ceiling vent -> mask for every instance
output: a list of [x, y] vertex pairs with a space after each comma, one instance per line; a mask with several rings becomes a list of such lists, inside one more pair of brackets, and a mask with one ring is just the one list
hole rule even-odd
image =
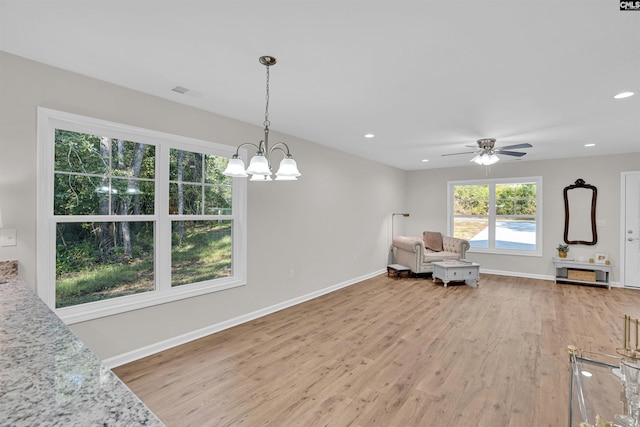
[[176, 86], [170, 90], [182, 94], [184, 94], [190, 90], [181, 86]]

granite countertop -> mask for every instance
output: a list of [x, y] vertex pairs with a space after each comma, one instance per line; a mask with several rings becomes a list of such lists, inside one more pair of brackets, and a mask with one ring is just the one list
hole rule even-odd
[[43, 302], [27, 285], [17, 278], [10, 278], [8, 282], [0, 284], [0, 426], [159, 426], [163, 425], [151, 411], [121, 382], [119, 378], [98, 359]]

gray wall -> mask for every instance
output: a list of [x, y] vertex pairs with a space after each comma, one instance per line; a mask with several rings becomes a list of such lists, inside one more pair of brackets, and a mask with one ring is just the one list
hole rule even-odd
[[[424, 230], [446, 230], [446, 194], [448, 181], [485, 178], [484, 167], [471, 167], [405, 172], [368, 161], [286, 135], [279, 135], [274, 129], [272, 137], [289, 143], [303, 175], [299, 182], [248, 183], [248, 285], [242, 287], [73, 325], [72, 329], [103, 359], [110, 358], [202, 329], [355, 279], [382, 271], [387, 262], [390, 234], [390, 212], [409, 211], [412, 217], [395, 219], [396, 234], [420, 235]], [[0, 203], [5, 227], [17, 229], [17, 247], [0, 247], [0, 259], [19, 259], [21, 277], [36, 289], [36, 107], [40, 106], [126, 124], [235, 146], [244, 142], [257, 142], [261, 137], [261, 128], [0, 52]], [[482, 263], [483, 269], [535, 276], [550, 276], [554, 273], [550, 260], [563, 234], [563, 212], [562, 189], [580, 177], [598, 187], [598, 218], [606, 221], [606, 226], [599, 228], [599, 245], [572, 247], [572, 255], [607, 252], [615, 263], [619, 262], [620, 190], [620, 171], [640, 170], [640, 152], [628, 155], [529, 162], [500, 163], [492, 167], [489, 177], [544, 176], [544, 257], [503, 256], [471, 254], [470, 258]], [[616, 265], [613, 281], [620, 276]], [[293, 280], [288, 277], [291, 268], [295, 271]]]
[[[371, 162], [293, 137], [276, 133], [278, 121], [273, 121], [272, 139], [287, 141], [303, 175], [298, 182], [248, 183], [248, 282], [246, 286], [72, 325], [73, 329], [103, 360], [306, 295], [383, 270], [387, 263], [390, 213], [403, 208], [406, 173], [400, 170]], [[16, 228], [18, 245], [14, 247], [0, 247], [0, 259], [18, 259], [21, 277], [36, 289], [36, 107], [40, 106], [126, 124], [235, 146], [244, 142], [258, 142], [262, 136], [262, 128], [206, 112], [0, 52], [0, 202], [5, 228]], [[290, 269], [294, 269], [294, 279], [289, 279]]]
[[[474, 179], [543, 176], [543, 257], [497, 255], [470, 253], [468, 258], [481, 264], [481, 270], [507, 273], [511, 272], [530, 277], [547, 277], [555, 275], [551, 258], [556, 255], [556, 246], [563, 241], [564, 225], [564, 208], [563, 189], [581, 178], [598, 189], [597, 206], [597, 219], [606, 221], [606, 226], [597, 226], [598, 242], [595, 246], [571, 245], [570, 256], [583, 256], [587, 259], [595, 253], [607, 253], [614, 265], [611, 281], [619, 281], [620, 247], [620, 187], [621, 171], [640, 171], [640, 152], [631, 154], [526, 162], [504, 160], [493, 166], [487, 176], [484, 167], [478, 166], [409, 172], [406, 192], [407, 210], [412, 215], [406, 219], [405, 232], [409, 235], [420, 235], [426, 230], [447, 232], [447, 181]], [[591, 212], [582, 212], [588, 216]]]

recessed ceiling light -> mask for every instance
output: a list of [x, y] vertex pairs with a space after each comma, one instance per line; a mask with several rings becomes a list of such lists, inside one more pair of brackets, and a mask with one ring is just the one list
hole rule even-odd
[[366, 138], [374, 138], [375, 136], [375, 135], [371, 133], [368, 133], [363, 136]]
[[589, 143], [584, 145], [586, 147], [593, 147], [597, 144], [593, 143]]
[[430, 161], [428, 160], [430, 159], [423, 159], [422, 162], [426, 162], [425, 163]]
[[614, 96], [615, 99], [622, 99], [630, 97], [634, 95], [634, 92], [630, 92], [630, 91], [628, 92], [621, 92]]

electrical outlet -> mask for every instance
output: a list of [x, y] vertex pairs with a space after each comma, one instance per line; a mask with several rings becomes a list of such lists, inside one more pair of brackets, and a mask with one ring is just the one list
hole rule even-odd
[[294, 269], [292, 268], [290, 268], [289, 277], [290, 279], [294, 279], [295, 274], [294, 273]]
[[16, 231], [15, 229], [1, 229], [0, 232], [0, 246], [4, 247], [9, 246], [16, 246], [17, 244]]

